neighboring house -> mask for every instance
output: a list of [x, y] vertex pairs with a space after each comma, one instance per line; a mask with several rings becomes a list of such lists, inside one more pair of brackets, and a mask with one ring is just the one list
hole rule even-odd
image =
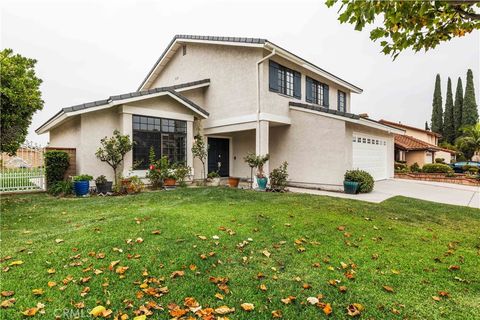
[[395, 134], [395, 161], [405, 161], [409, 165], [417, 163], [421, 166], [428, 163], [434, 163], [436, 158], [442, 158], [447, 164], [455, 161], [455, 151], [439, 147], [438, 142], [441, 135], [437, 133], [403, 124], [389, 121], [383, 119], [379, 121], [384, 124], [405, 130], [405, 134], [401, 135]]
[[[149, 72], [137, 91], [63, 109], [35, 131], [40, 134], [50, 132], [50, 147], [71, 147], [77, 150], [77, 172], [96, 175], [104, 174], [112, 178], [110, 168], [95, 158], [95, 152], [103, 136], [111, 136], [114, 128], [131, 136], [135, 142], [134, 150], [126, 155], [123, 174], [144, 175], [147, 169], [149, 149], [153, 146], [157, 155], [167, 155], [171, 160], [183, 162], [194, 168], [195, 178], [201, 178], [201, 163], [193, 159], [191, 151], [194, 136], [200, 131], [208, 141], [208, 172], [217, 171], [223, 176], [250, 177], [250, 169], [243, 159], [247, 153], [270, 154], [270, 159], [265, 168], [267, 172], [288, 160], [290, 184], [341, 187], [345, 170], [360, 168], [369, 171], [376, 180], [393, 177], [394, 133], [402, 134], [403, 130], [369, 119], [365, 119], [351, 113], [351, 93], [362, 93], [361, 89], [282, 48], [265, 39], [176, 35]], [[133, 163], [139, 165], [130, 173]]]

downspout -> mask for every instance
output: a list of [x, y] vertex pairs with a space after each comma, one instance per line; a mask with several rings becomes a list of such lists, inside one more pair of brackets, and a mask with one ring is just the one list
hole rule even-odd
[[260, 143], [260, 112], [261, 114], [260, 105], [260, 93], [261, 89], [260, 84], [260, 78], [259, 80], [260, 74], [260, 65], [266, 60], [267, 60], [276, 54], [275, 48], [273, 48], [272, 52], [257, 62], [257, 107], [256, 114], [257, 112], [256, 118], [257, 126], [257, 130], [256, 134], [258, 135], [258, 143]]

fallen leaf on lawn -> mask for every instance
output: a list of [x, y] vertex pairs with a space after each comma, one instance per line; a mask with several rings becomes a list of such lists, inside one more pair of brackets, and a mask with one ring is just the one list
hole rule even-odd
[[2, 297], [8, 297], [13, 295], [16, 293], [13, 291], [2, 291], [1, 294]]
[[53, 281], [49, 281], [47, 284], [49, 288], [50, 286], [50, 288], [56, 286], [57, 283]]
[[346, 263], [342, 262], [340, 262], [342, 269], [346, 269], [348, 266]]
[[288, 296], [287, 298], [283, 298], [282, 297], [281, 302], [285, 304], [289, 304], [295, 300], [297, 298], [294, 296]]
[[268, 258], [271, 256], [271, 253], [266, 250], [263, 250], [262, 253], [264, 255]]
[[62, 239], [55, 239], [55, 242], [58, 244], [64, 242], [64, 240]]
[[393, 293], [394, 291], [394, 289], [392, 287], [388, 286], [383, 286], [383, 289], [388, 292]]
[[327, 282], [331, 285], [334, 286], [336, 286], [339, 282], [340, 284], [340, 280], [332, 279]]
[[191, 271], [195, 271], [197, 267], [195, 266], [197, 265], [191, 264], [189, 267], [189, 268]]
[[184, 275], [184, 271], [180, 271], [182, 270], [178, 271], [175, 271], [171, 273], [170, 278], [172, 278], [183, 277]]
[[332, 309], [330, 303], [327, 303], [323, 309], [322, 309], [325, 314], [328, 315], [332, 313]]
[[449, 293], [445, 291], [439, 291], [438, 294], [443, 297], [449, 297]]
[[51, 268], [47, 270], [47, 273], [49, 274], [53, 274], [57, 271], [53, 268]]
[[16, 301], [16, 299], [14, 298], [9, 298], [11, 299], [4, 300], [0, 303], [0, 307], [3, 308], [8, 308], [12, 306], [13, 306], [13, 305]]
[[316, 297], [309, 297], [306, 299], [308, 300], [306, 301], [312, 305], [317, 305], [315, 304], [319, 303], [319, 299]]
[[113, 271], [114, 267], [119, 263], [120, 263], [120, 260], [115, 260], [117, 261], [112, 261], [109, 266], [109, 270], [112, 271]]
[[310, 289], [311, 287], [311, 285], [307, 283], [305, 283], [302, 285], [303, 289], [307, 290], [305, 289]]
[[265, 284], [262, 284], [258, 287], [260, 287], [260, 290], [265, 291], [267, 291], [267, 288]]
[[[144, 320], [148, 319], [146, 317], [146, 315], [139, 315], [141, 316], [137, 316], [132, 319], [134, 320]], [[122, 320], [125, 319], [129, 319], [127, 318], [121, 318]]]
[[106, 253], [98, 253], [96, 256], [97, 259], [104, 259], [106, 255], [104, 254]]
[[230, 313], [234, 312], [235, 310], [235, 308], [229, 308], [229, 307], [224, 305], [224, 306], [219, 307], [214, 310], [216, 314], [224, 315]]
[[142, 243], [143, 243], [144, 239], [143, 241], [143, 238], [139, 237], [134, 241], [139, 244]]
[[202, 235], [198, 235], [198, 238], [202, 240], [207, 240], [207, 237]]
[[393, 269], [390, 271], [394, 274], [399, 275], [400, 273], [400, 271], [398, 270]]
[[344, 231], [346, 227], [343, 225], [339, 226], [337, 228], [338, 231]]
[[450, 265], [448, 269], [452, 271], [459, 270], [460, 270], [460, 266], [456, 265]]
[[23, 314], [23, 315], [31, 317], [35, 316], [36, 312], [37, 314], [38, 308], [34, 307], [32, 308], [27, 309], [21, 313]]
[[215, 296], [217, 299], [222, 300], [224, 299], [224, 296], [222, 294], [218, 293], [216, 293]]
[[81, 297], [85, 297], [90, 291], [90, 288], [89, 287], [85, 287], [81, 292], [80, 295]]
[[245, 311], [250, 311], [254, 310], [254, 305], [251, 303], [243, 303], [242, 305], [241, 303], [241, 308]]
[[74, 306], [75, 308], [79, 309], [83, 309], [85, 306], [84, 302], [77, 302], [79, 303], [75, 303]]
[[155, 235], [158, 235], [162, 232], [159, 230], [153, 230], [151, 233]]
[[13, 266], [20, 265], [24, 263], [22, 260], [17, 260], [12, 262], [8, 265], [10, 266]]
[[371, 258], [373, 259], [371, 260], [377, 260], [379, 258], [379, 254], [372, 254]]
[[32, 292], [34, 295], [40, 295], [44, 294], [44, 290], [40, 288], [41, 289], [33, 289]]
[[123, 274], [130, 268], [127, 266], [120, 266], [116, 268], [115, 272], [118, 274]]
[[100, 305], [93, 308], [89, 313], [91, 315], [95, 317], [101, 316], [106, 310], [106, 308], [105, 307]]
[[347, 312], [349, 316], [354, 317], [360, 315], [361, 313], [364, 309], [363, 305], [362, 305], [358, 303], [352, 303], [354, 304], [350, 304], [347, 308]]
[[275, 318], [282, 318], [283, 316], [282, 317], [282, 312], [279, 310], [275, 310], [273, 311], [272, 312], [272, 317]]
[[339, 289], [339, 291], [343, 293], [347, 291], [347, 287], [345, 286], [340, 286]]

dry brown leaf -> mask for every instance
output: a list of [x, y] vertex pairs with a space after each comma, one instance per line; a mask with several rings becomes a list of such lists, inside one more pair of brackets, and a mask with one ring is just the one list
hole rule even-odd
[[8, 299], [1, 301], [0, 306], [2, 308], [8, 308], [12, 306], [13, 306], [13, 305], [16, 301], [16, 299], [15, 298], [12, 298]]
[[9, 297], [15, 294], [15, 292], [13, 291], [2, 291], [1, 294], [2, 297]]
[[216, 293], [215, 296], [217, 299], [222, 300], [224, 299], [224, 296], [222, 294], [218, 293]]
[[345, 293], [347, 291], [347, 287], [345, 286], [339, 286], [339, 291], [343, 293]]
[[184, 275], [184, 271], [178, 270], [180, 271], [175, 271], [171, 273], [170, 278], [172, 278], [183, 277]]
[[34, 307], [32, 308], [27, 309], [21, 313], [26, 316], [31, 317], [35, 316], [36, 312], [37, 314], [38, 308]]
[[272, 255], [271, 254], [269, 251], [265, 250], [263, 250], [262, 253], [264, 255], [268, 258]]
[[38, 289], [33, 289], [32, 292], [34, 295], [40, 295], [44, 294], [44, 290], [40, 288]]
[[261, 291], [267, 291], [267, 288], [265, 284], [262, 284], [259, 286]]
[[214, 310], [215, 313], [218, 314], [223, 315], [234, 312], [235, 310], [235, 308], [231, 308], [227, 306], [224, 305], [224, 306], [219, 307]]
[[50, 281], [47, 283], [48, 287], [52, 288], [52, 287], [56, 286], [57, 283], [53, 281]]
[[441, 301], [441, 298], [437, 296], [432, 296], [432, 299], [436, 301]]
[[242, 305], [241, 303], [241, 308], [245, 311], [250, 311], [254, 310], [254, 305], [251, 303], [243, 303]]
[[116, 268], [115, 272], [118, 274], [123, 274], [130, 268], [127, 266], [120, 266]]
[[276, 310], [272, 311], [272, 317], [275, 318], [282, 318], [283, 316], [281, 311], [279, 310]]
[[328, 315], [332, 313], [332, 309], [330, 303], [328, 303], [322, 308], [324, 309], [322, 309], [325, 314]]
[[354, 304], [350, 304], [347, 308], [347, 312], [349, 316], [354, 317], [360, 315], [361, 313], [364, 309], [363, 305], [362, 305], [358, 303], [352, 303]]
[[383, 289], [386, 291], [392, 293], [394, 292], [394, 289], [391, 287], [389, 286], [385, 286], [384, 284]]

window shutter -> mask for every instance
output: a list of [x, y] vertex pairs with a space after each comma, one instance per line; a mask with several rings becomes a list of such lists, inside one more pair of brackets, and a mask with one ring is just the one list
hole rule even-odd
[[324, 101], [324, 106], [327, 107], [329, 106], [329, 86], [325, 84], [323, 84]]
[[271, 91], [273, 91], [278, 92], [279, 88], [278, 87], [278, 64], [270, 60], [269, 63], [269, 87]]
[[301, 99], [301, 74], [298, 72], [294, 72], [294, 92], [293, 94], [295, 98], [300, 99]]
[[307, 77], [306, 78], [306, 101], [312, 103], [314, 102], [313, 99], [312, 89], [313, 83], [311, 78]]

